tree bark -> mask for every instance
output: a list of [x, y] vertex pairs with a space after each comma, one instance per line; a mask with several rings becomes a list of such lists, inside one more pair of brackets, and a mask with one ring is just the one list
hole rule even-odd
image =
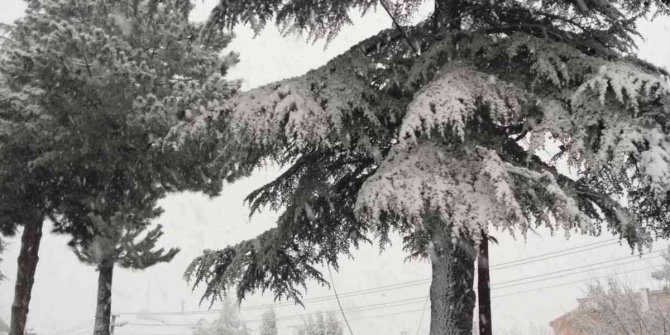
[[44, 216], [37, 212], [35, 217], [25, 224], [21, 240], [21, 247], [19, 256], [17, 260], [18, 264], [15, 288], [14, 300], [11, 308], [10, 335], [24, 335], [26, 326], [32, 289], [34, 283], [37, 264], [39, 259], [38, 255], [42, 234]]
[[479, 316], [478, 321], [479, 331], [479, 335], [492, 335], [491, 303], [490, 284], [489, 249], [488, 235], [482, 233], [483, 239], [480, 245], [477, 261], [478, 273], [478, 306]]
[[94, 330], [94, 335], [110, 335], [110, 331], [111, 325], [110, 321], [111, 317], [112, 281], [113, 277], [114, 262], [114, 258], [104, 258], [98, 266], [99, 276], [98, 282], [97, 303]]
[[453, 240], [448, 227], [433, 233], [429, 249], [432, 266], [432, 280], [430, 289], [431, 309], [431, 316], [430, 335], [471, 335], [473, 328], [473, 312], [475, 304], [474, 283], [474, 269], [475, 251], [471, 242], [458, 239]]

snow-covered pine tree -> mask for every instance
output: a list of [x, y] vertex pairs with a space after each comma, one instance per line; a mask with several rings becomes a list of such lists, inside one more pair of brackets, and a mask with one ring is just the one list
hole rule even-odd
[[[279, 298], [301, 299], [301, 289], [309, 279], [327, 283], [317, 266], [326, 262], [336, 267], [339, 256], [376, 237], [383, 247], [392, 231], [402, 234], [409, 254], [432, 261], [431, 308], [431, 335], [472, 333], [473, 289], [473, 264], [477, 246], [492, 227], [522, 236], [532, 226], [546, 226], [550, 229], [597, 234], [609, 229], [639, 249], [655, 238], [668, 236], [668, 192], [670, 188], [669, 96], [666, 72], [635, 58], [633, 41], [637, 18], [658, 13], [667, 14], [670, 8], [663, 1], [601, 0], [507, 1], [436, 0], [432, 17], [414, 27], [404, 24], [422, 1], [356, 0], [307, 2], [303, 1], [222, 0], [211, 15], [211, 27], [230, 27], [244, 22], [259, 28], [274, 18], [283, 29], [302, 31], [315, 38], [331, 38], [348, 21], [352, 9], [371, 10], [382, 5], [394, 18], [397, 26], [364, 41], [314, 71], [248, 91], [193, 122], [179, 125], [183, 138], [208, 138], [199, 133], [208, 118], [218, 122], [220, 133], [231, 139], [216, 154], [232, 159], [230, 174], [273, 160], [286, 168], [274, 181], [251, 193], [247, 198], [253, 212], [265, 207], [282, 212], [275, 229], [222, 250], [208, 250], [193, 262], [184, 275], [195, 285], [205, 284], [204, 299], [216, 299], [221, 293], [236, 290], [239, 299], [252, 292], [270, 290]], [[565, 161], [577, 177], [562, 174], [556, 167]], [[557, 147], [554, 159], [541, 159], [542, 150]]]
[[[12, 335], [23, 335], [41, 234], [41, 225], [45, 215], [53, 221], [57, 232], [72, 234], [71, 245], [83, 255], [95, 250], [104, 252], [96, 254], [100, 272], [96, 334], [108, 334], [113, 262], [126, 267], [143, 268], [158, 260], [168, 260], [174, 252], [150, 251], [161, 232], [152, 230], [142, 242], [133, 240], [160, 212], [155, 203], [168, 192], [186, 189], [202, 190], [215, 195], [220, 189], [222, 176], [209, 147], [218, 146], [218, 139], [213, 136], [206, 142], [190, 142], [180, 148], [164, 145], [162, 140], [179, 120], [190, 119], [209, 104], [225, 99], [238, 86], [223, 79], [229, 65], [236, 60], [235, 55], [222, 56], [221, 52], [230, 40], [230, 35], [220, 30], [204, 30], [204, 25], [188, 22], [192, 4], [187, 0], [96, 0], [29, 0], [27, 14], [7, 30], [2, 42], [0, 101], [0, 155], [3, 159], [0, 177], [2, 219], [0, 223], [3, 233], [13, 233], [18, 225], [25, 225], [12, 314]], [[96, 245], [113, 245], [122, 255], [107, 254], [112, 247], [97, 249]]]
[[260, 335], [278, 335], [277, 328], [277, 321], [276, 314], [274, 309], [270, 309], [264, 312], [262, 316], [262, 320], [260, 328]]
[[221, 311], [218, 318], [212, 322], [201, 321], [199, 327], [195, 329], [193, 335], [249, 335], [251, 334], [245, 323], [240, 318], [239, 306], [233, 299], [227, 298], [223, 298]]

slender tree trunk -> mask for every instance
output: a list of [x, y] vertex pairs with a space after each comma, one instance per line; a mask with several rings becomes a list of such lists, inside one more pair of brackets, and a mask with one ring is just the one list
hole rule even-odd
[[492, 335], [491, 303], [490, 286], [490, 277], [488, 236], [483, 233], [483, 239], [480, 245], [477, 261], [478, 271], [478, 289], [479, 331], [479, 335]]
[[37, 264], [39, 259], [38, 255], [42, 234], [44, 216], [40, 213], [36, 213], [34, 218], [25, 224], [21, 240], [21, 247], [18, 262], [14, 300], [11, 308], [10, 335], [24, 335], [31, 296], [32, 289], [34, 282]]
[[453, 240], [448, 228], [433, 232], [429, 249], [432, 266], [432, 281], [430, 289], [431, 309], [431, 316], [430, 335], [471, 335], [473, 328], [473, 312], [475, 304], [474, 283], [474, 269], [475, 251], [471, 242], [458, 239]]
[[112, 284], [114, 264], [114, 258], [104, 258], [98, 266], [99, 275], [98, 284], [97, 303], [94, 330], [94, 335], [110, 335], [110, 329], [112, 289]]

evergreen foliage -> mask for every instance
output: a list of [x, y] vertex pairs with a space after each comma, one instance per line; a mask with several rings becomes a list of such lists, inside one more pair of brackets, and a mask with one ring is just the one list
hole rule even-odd
[[[390, 231], [401, 232], [412, 255], [428, 256], [431, 234], [422, 222], [427, 214], [436, 214], [456, 238], [475, 244], [490, 225], [523, 235], [533, 225], [596, 234], [607, 228], [639, 248], [668, 233], [669, 150], [667, 133], [668, 101], [668, 73], [634, 57], [635, 18], [669, 11], [663, 2], [615, 1], [612, 6], [602, 1], [462, 1], [437, 1], [433, 18], [416, 26], [385, 31], [357, 45], [315, 71], [248, 91], [212, 110], [207, 117], [216, 120], [232, 140], [216, 152], [237, 161], [233, 172], [254, 167], [270, 159], [288, 167], [280, 177], [247, 196], [253, 212], [265, 207], [282, 212], [276, 227], [251, 240], [217, 251], [209, 250], [193, 262], [186, 275], [195, 285], [206, 284], [205, 300], [236, 287], [239, 299], [258, 289], [273, 291], [278, 298], [300, 299], [301, 289], [309, 278], [326, 283], [316, 264], [327, 262], [336, 265], [338, 256], [375, 236], [384, 244]], [[368, 9], [376, 1], [324, 1], [313, 4], [295, 1], [262, 2], [225, 0], [213, 12], [209, 26], [267, 22], [275, 13], [279, 24], [322, 36], [337, 32], [339, 22], [347, 22], [350, 7]], [[455, 11], [458, 25], [439, 25], [445, 6]], [[181, 124], [179, 130], [197, 137], [200, 126], [195, 122]], [[556, 146], [559, 150], [553, 160], [542, 160], [537, 152]], [[559, 161], [566, 161], [578, 178], [557, 172]], [[422, 52], [417, 54], [402, 36], [407, 36]]]
[[[204, 299], [215, 299], [223, 292], [235, 290], [240, 299], [250, 292], [270, 290], [279, 298], [299, 300], [307, 279], [327, 283], [316, 266], [325, 262], [336, 266], [339, 255], [350, 255], [351, 248], [376, 238], [384, 246], [391, 231], [400, 233], [411, 256], [430, 257], [433, 264], [431, 334], [468, 333], [471, 328], [473, 251], [491, 227], [523, 235], [532, 227], [545, 226], [554, 231], [596, 234], [608, 229], [640, 250], [656, 238], [669, 237], [670, 177], [670, 98], [667, 72], [635, 58], [636, 21], [642, 17], [669, 13], [670, 7], [665, 1], [602, 0], [500, 1], [436, 0], [433, 16], [415, 26], [398, 26], [365, 40], [323, 66], [308, 73], [245, 92], [209, 111], [207, 118], [218, 122], [219, 131], [232, 139], [216, 152], [233, 160], [229, 174], [250, 169], [271, 160], [286, 167], [284, 174], [246, 197], [253, 212], [265, 208], [282, 212], [276, 227], [251, 240], [219, 250], [206, 250], [185, 272], [194, 285], [205, 284]], [[287, 31], [300, 30], [315, 38], [331, 38], [349, 19], [350, 9], [372, 10], [379, 1], [248, 1], [222, 0], [210, 17], [210, 29], [246, 23], [260, 28], [272, 18]], [[399, 21], [411, 15], [421, 1], [381, 1]], [[197, 122], [184, 123], [176, 129], [196, 138], [207, 119], [201, 116]], [[541, 159], [540, 151], [554, 151], [553, 159]], [[559, 172], [562, 163], [572, 170], [570, 175]]]
[[156, 243], [163, 233], [161, 224], [147, 232], [145, 236], [138, 238], [148, 225], [145, 218], [139, 222], [130, 216], [117, 214], [107, 222], [99, 216], [90, 218], [94, 225], [97, 233], [89, 243], [84, 246], [77, 246], [73, 248], [75, 254], [82, 262], [94, 265], [99, 265], [106, 259], [113, 257], [121, 268], [140, 269], [145, 269], [161, 262], [169, 262], [180, 251], [176, 247], [166, 251], [162, 248], [156, 248]]
[[[157, 262], [169, 261], [178, 250], [154, 250], [157, 239], [161, 236], [160, 227], [150, 231], [140, 240], [136, 239], [161, 212], [156, 203], [169, 192], [184, 190], [200, 190], [212, 195], [218, 194], [224, 177], [209, 147], [220, 146], [219, 139], [213, 137], [205, 142], [186, 141], [179, 149], [165, 142], [173, 126], [181, 120], [188, 120], [237, 91], [237, 83], [224, 80], [228, 66], [236, 62], [236, 55], [221, 56], [221, 51], [230, 42], [230, 35], [221, 31], [205, 30], [204, 25], [188, 22], [192, 5], [189, 0], [149, 1], [30, 0], [26, 15], [9, 28], [2, 46], [0, 98], [0, 151], [3, 161], [0, 178], [2, 220], [0, 226], [4, 233], [12, 233], [17, 225], [26, 221], [25, 213], [41, 212], [54, 222], [56, 232], [72, 235], [71, 245], [80, 258], [99, 267], [112, 267], [115, 262], [123, 267], [143, 269]], [[101, 288], [106, 291], [111, 284], [111, 269]], [[104, 335], [109, 327], [96, 325], [96, 332]], [[109, 305], [109, 299], [103, 298], [102, 303]]]
[[239, 307], [233, 299], [224, 298], [222, 301], [222, 307], [220, 315], [216, 320], [210, 323], [203, 321], [200, 322], [200, 326], [194, 331], [193, 335], [251, 335], [245, 323], [240, 320], [239, 311]]

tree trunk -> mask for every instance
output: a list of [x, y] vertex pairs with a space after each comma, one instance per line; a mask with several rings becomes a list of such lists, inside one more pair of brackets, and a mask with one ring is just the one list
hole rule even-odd
[[94, 330], [94, 335], [110, 335], [110, 328], [112, 290], [112, 284], [114, 264], [114, 258], [104, 258], [98, 266], [99, 276], [98, 282], [97, 303]]
[[479, 335], [492, 335], [491, 303], [490, 286], [490, 275], [488, 245], [488, 237], [486, 234], [482, 234], [483, 238], [479, 248], [479, 252], [477, 260], [478, 272], [478, 304], [479, 316], [478, 320], [479, 330]]
[[431, 309], [431, 316], [430, 335], [471, 335], [473, 328], [473, 312], [475, 304], [475, 295], [473, 290], [474, 278], [474, 269], [475, 251], [471, 242], [458, 239], [453, 240], [448, 228], [433, 232], [429, 249], [432, 266], [432, 281], [430, 289]]
[[14, 300], [11, 308], [10, 335], [24, 335], [26, 326], [32, 289], [34, 283], [37, 264], [39, 259], [38, 255], [42, 235], [42, 231], [44, 216], [36, 213], [35, 218], [25, 224], [21, 240], [21, 247], [18, 262]]

